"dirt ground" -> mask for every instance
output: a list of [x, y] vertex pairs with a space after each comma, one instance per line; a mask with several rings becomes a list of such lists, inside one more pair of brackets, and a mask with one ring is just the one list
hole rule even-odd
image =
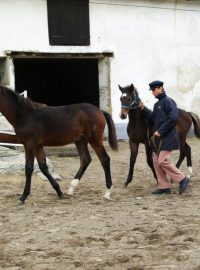
[[[114, 188], [111, 201], [107, 201], [103, 197], [105, 186], [104, 174], [97, 157], [91, 152], [93, 160], [72, 197], [65, 194], [64, 199], [59, 200], [48, 182], [35, 175], [33, 177], [31, 194], [25, 204], [21, 205], [18, 200], [24, 186], [24, 175], [19, 173], [7, 174], [0, 174], [0, 269], [19, 270], [19, 269], [48, 270], [58, 269], [97, 270], [107, 269], [126, 270], [157, 269], [161, 270], [177, 269], [200, 270], [200, 173], [199, 169], [200, 155], [200, 141], [193, 138], [188, 140], [192, 148], [193, 158], [193, 173], [189, 187], [183, 195], [178, 195], [178, 188], [177, 184], [172, 184], [173, 195], [156, 196], [151, 194], [151, 190], [155, 188], [156, 184], [151, 172], [146, 163], [145, 158], [144, 148], [141, 144], [133, 181], [126, 190], [122, 186], [128, 172], [129, 154], [128, 142], [120, 141], [118, 152], [112, 152], [105, 144], [111, 159], [111, 165]], [[79, 166], [79, 159], [73, 146], [47, 151], [56, 172], [63, 176], [63, 180], [59, 182], [62, 189], [65, 193]], [[185, 161], [181, 168], [187, 174]], [[172, 158], [177, 159], [177, 151]]]

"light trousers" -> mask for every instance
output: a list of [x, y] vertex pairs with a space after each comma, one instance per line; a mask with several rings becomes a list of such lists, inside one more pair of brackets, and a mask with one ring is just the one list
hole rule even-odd
[[170, 187], [170, 183], [167, 177], [168, 176], [173, 180], [178, 183], [182, 180], [183, 180], [185, 176], [170, 160], [171, 155], [171, 151], [160, 151], [159, 155], [158, 155], [154, 153], [153, 156], [153, 162], [157, 177], [158, 183], [158, 188], [161, 189], [169, 188]]

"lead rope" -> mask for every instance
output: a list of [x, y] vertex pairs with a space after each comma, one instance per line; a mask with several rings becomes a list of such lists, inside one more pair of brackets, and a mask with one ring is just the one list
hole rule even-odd
[[162, 143], [162, 138], [159, 139], [159, 144], [156, 144], [155, 140], [155, 136], [151, 136], [150, 141], [150, 145], [152, 141], [153, 151], [158, 155], [159, 155]]

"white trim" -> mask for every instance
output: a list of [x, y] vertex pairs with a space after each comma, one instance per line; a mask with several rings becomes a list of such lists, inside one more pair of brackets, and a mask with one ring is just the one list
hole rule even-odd
[[0, 130], [0, 133], [12, 135], [16, 135], [17, 134], [13, 131], [6, 131]]
[[0, 142], [0, 145], [5, 146], [23, 146], [23, 144], [7, 143], [4, 143]]

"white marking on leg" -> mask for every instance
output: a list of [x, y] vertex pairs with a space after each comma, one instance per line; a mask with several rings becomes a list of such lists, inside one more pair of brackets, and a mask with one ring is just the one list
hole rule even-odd
[[190, 178], [193, 172], [192, 167], [188, 167], [189, 175], [188, 173], [187, 177]]
[[67, 193], [69, 195], [73, 195], [75, 188], [75, 186], [76, 188], [79, 183], [79, 179], [73, 179], [71, 182], [70, 186]]
[[111, 198], [110, 198], [113, 186], [109, 189], [106, 189], [106, 191], [104, 195], [104, 199], [105, 198], [109, 200], [111, 200]]
[[188, 170], [191, 175], [193, 172], [192, 167], [188, 167]]

